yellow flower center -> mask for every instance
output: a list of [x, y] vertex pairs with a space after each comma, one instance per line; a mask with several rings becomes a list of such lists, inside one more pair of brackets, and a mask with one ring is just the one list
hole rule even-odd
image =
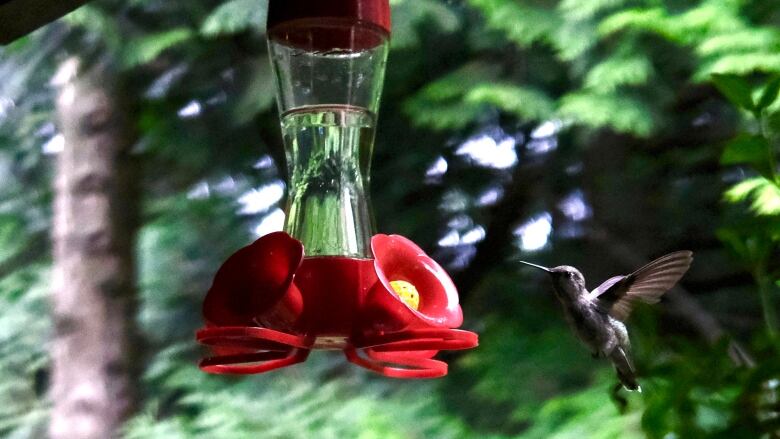
[[419, 294], [415, 286], [408, 282], [402, 280], [390, 281], [391, 287], [399, 298], [410, 307], [417, 310], [419, 306]]

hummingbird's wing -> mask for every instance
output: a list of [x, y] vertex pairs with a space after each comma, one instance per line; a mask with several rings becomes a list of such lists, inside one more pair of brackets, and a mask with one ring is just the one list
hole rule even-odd
[[600, 309], [621, 321], [625, 321], [638, 302], [653, 304], [658, 302], [661, 296], [675, 285], [689, 268], [692, 261], [692, 251], [678, 251], [661, 257], [645, 265], [629, 275], [612, 277], [589, 293], [589, 297], [597, 303]]

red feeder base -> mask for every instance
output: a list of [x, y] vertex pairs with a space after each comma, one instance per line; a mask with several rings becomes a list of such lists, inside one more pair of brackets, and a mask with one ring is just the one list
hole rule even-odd
[[[350, 362], [389, 377], [402, 378], [432, 378], [447, 375], [447, 364], [432, 358], [440, 351], [468, 349], [478, 345], [476, 333], [455, 329], [463, 320], [454, 285], [440, 266], [408, 239], [398, 236], [377, 235], [372, 240], [373, 260], [332, 257], [303, 258], [302, 244], [281, 231], [263, 237], [229, 258], [217, 274], [204, 304], [207, 327], [197, 332], [197, 341], [211, 348], [216, 355], [201, 361], [200, 366], [205, 372], [223, 374], [253, 374], [266, 372], [305, 361], [312, 349], [342, 349]], [[418, 287], [420, 296], [418, 309], [412, 308], [395, 294], [390, 285], [391, 280], [402, 280]]]

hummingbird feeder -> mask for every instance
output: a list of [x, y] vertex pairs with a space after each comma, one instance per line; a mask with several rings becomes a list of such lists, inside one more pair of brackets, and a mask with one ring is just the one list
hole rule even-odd
[[266, 372], [305, 361], [312, 349], [342, 350], [350, 362], [386, 376], [401, 378], [433, 378], [447, 374], [447, 364], [433, 358], [440, 350], [468, 349], [477, 346], [477, 334], [459, 329], [463, 319], [456, 288], [446, 272], [409, 239], [396, 235], [375, 234], [368, 193], [371, 154], [390, 34], [390, 9], [388, 0], [270, 0], [268, 16], [268, 35], [290, 180], [284, 231], [266, 235], [232, 255], [218, 271], [202, 307], [207, 326], [196, 333], [199, 342], [210, 347], [214, 356], [201, 360], [200, 367], [206, 372], [224, 374], [252, 374]]

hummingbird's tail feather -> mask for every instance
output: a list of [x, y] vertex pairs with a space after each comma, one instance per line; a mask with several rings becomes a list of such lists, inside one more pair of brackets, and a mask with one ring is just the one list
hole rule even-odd
[[636, 374], [630, 359], [622, 347], [616, 347], [609, 356], [615, 368], [620, 383], [629, 391], [637, 391], [641, 392], [641, 388], [637, 381]]

